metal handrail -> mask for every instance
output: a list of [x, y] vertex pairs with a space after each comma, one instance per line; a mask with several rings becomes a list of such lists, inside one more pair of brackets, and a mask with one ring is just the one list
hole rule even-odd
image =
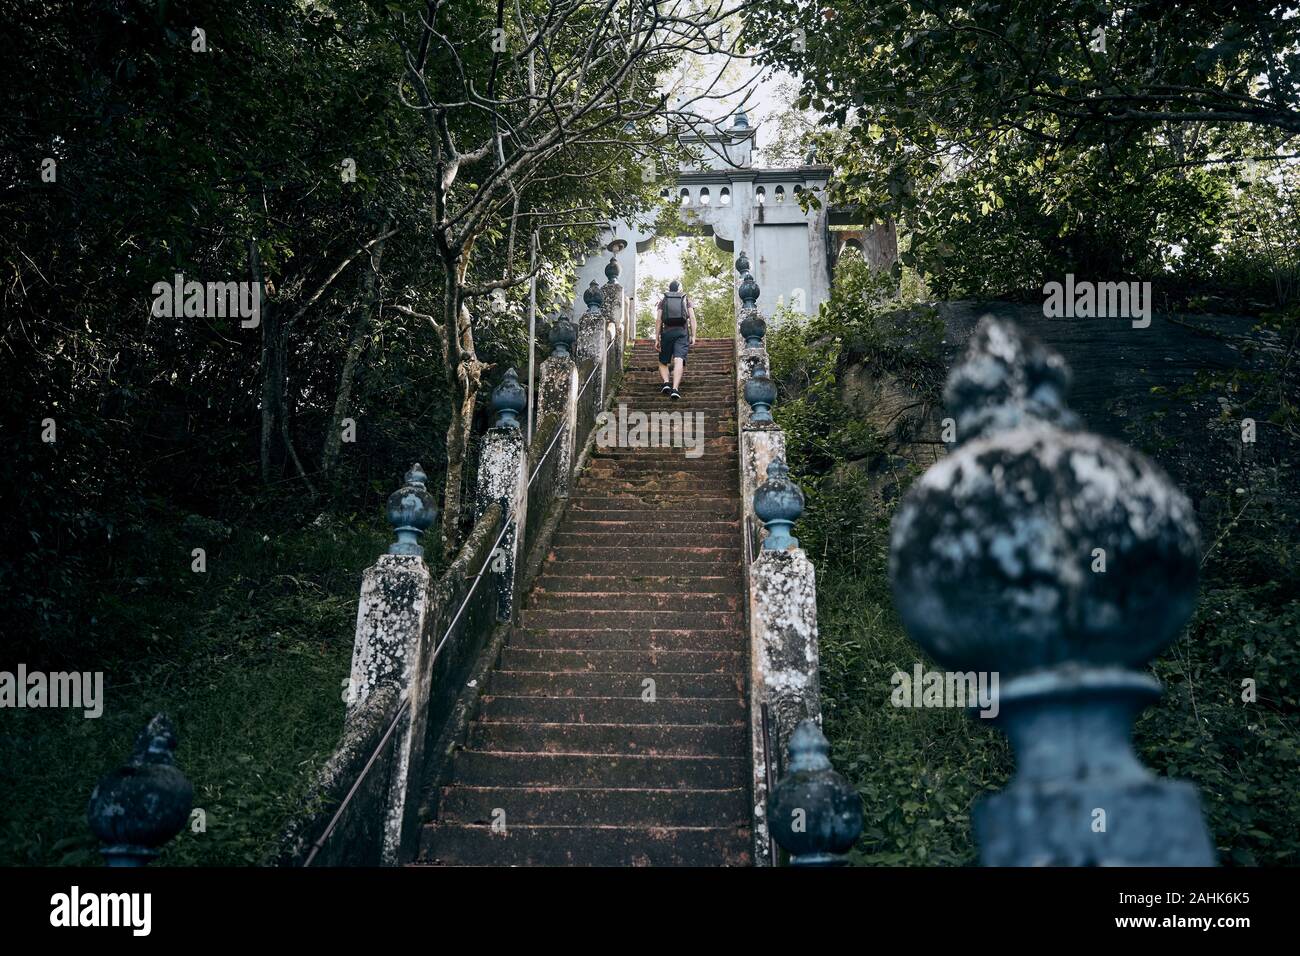
[[[760, 705], [760, 714], [766, 790], [765, 795], [770, 808], [771, 797], [775, 787], [775, 775], [771, 751], [769, 707], [767, 702], [763, 701]], [[779, 854], [772, 830], [772, 822], [765, 807], [764, 813], [767, 824], [769, 855], [773, 867], [779, 866]]]
[[409, 706], [409, 697], [404, 697], [379, 743], [368, 759], [366, 764], [356, 778], [325, 829], [313, 844], [303, 866], [310, 866], [315, 858], [335, 829], [344, 812], [390, 738], [399, 721]]
[[[377, 745], [325, 829], [313, 844], [310, 852], [303, 865], [309, 867], [336, 828], [343, 814], [390, 739], [400, 719], [409, 708], [410, 698], [405, 696]], [[512, 507], [511, 511], [503, 520], [502, 527], [478, 573], [474, 575], [471, 584], [444, 634], [435, 648], [428, 667], [433, 667], [491, 562], [499, 545], [515, 519], [516, 509]], [[532, 470], [526, 487], [531, 488], [544, 463], [555, 447], [559, 438], [568, 428], [567, 422], [561, 422], [549, 445]], [[579, 399], [601, 366], [597, 365], [578, 394]], [[615, 344], [612, 339], [602, 356], [602, 361]]]

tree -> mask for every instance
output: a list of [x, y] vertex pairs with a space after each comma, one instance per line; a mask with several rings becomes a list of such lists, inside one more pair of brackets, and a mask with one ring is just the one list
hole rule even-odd
[[[765, 45], [761, 58], [802, 75], [802, 93], [796, 105], [818, 111], [825, 132], [813, 138], [836, 169], [828, 199], [858, 205], [872, 219], [896, 218], [912, 237], [903, 264], [943, 272], [956, 256], [968, 255], [971, 237], [993, 256], [998, 240], [1019, 249], [1027, 235], [1059, 264], [1053, 241], [1067, 254], [1105, 254], [1100, 264], [1117, 271], [1157, 268], [1168, 249], [1200, 244], [1219, 228], [1216, 205], [1242, 162], [1253, 156], [1283, 158], [1300, 129], [1296, 95], [1300, 82], [1300, 21], [1269, 3], [1222, 4], [1204, 0], [1183, 4], [1143, 2], [1119, 7], [1071, 0], [1013, 0], [975, 5], [896, 0], [866, 5], [840, 0], [806, 4], [780, 0], [746, 18], [750, 38]], [[1113, 214], [1116, 201], [1163, 233], [1114, 244], [1111, 233], [1130, 220]], [[1019, 273], [1033, 284], [1032, 248]], [[960, 225], [981, 220], [963, 235]]]
[[[442, 528], [449, 548], [458, 538], [461, 477], [477, 395], [485, 368], [476, 351], [473, 300], [527, 282], [536, 271], [526, 266], [531, 217], [545, 211], [561, 219], [610, 218], [648, 204], [653, 189], [642, 164], [673, 155], [676, 133], [704, 123], [691, 107], [722, 95], [711, 86], [668, 105], [657, 87], [660, 76], [686, 55], [732, 54], [737, 41], [718, 34], [720, 25], [750, 8], [749, 0], [651, 3], [625, 0], [538, 0], [529, 4], [478, 3], [475, 10], [444, 0], [427, 0], [414, 43], [403, 47], [405, 66], [400, 85], [403, 102], [423, 118], [426, 129], [431, 213], [428, 231], [442, 275], [441, 296], [426, 312], [402, 306], [430, 323], [441, 341], [452, 415], [446, 438], [447, 470]], [[591, 194], [580, 210], [546, 209], [544, 202], [556, 184], [608, 170], [622, 172], [621, 187]], [[505, 236], [498, 275], [475, 280], [471, 273], [476, 247], [495, 229]], [[434, 52], [443, 51], [450, 63], [435, 71], [429, 67]]]
[[735, 272], [729, 255], [719, 248], [711, 238], [691, 237], [682, 256], [683, 287], [690, 296], [696, 312], [698, 336], [702, 338], [729, 338], [735, 335], [734, 284]]

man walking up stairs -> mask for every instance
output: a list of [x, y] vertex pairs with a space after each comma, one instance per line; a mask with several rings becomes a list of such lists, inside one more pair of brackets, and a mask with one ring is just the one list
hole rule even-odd
[[748, 730], [745, 697], [746, 653], [741, 604], [741, 545], [735, 405], [734, 346], [730, 340], [698, 340], [692, 352], [693, 388], [672, 404], [661, 393], [654, 344], [639, 339], [613, 413], [671, 411], [681, 418], [703, 413], [703, 453], [690, 458], [683, 447], [596, 447], [574, 489], [546, 560], [492, 673], [464, 749], [456, 755], [450, 783], [439, 792], [438, 818], [422, 831], [421, 862], [454, 865], [746, 865], [750, 864]]

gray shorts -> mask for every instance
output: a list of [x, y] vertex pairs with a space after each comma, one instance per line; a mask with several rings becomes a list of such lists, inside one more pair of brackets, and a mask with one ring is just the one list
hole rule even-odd
[[664, 329], [661, 333], [661, 341], [659, 355], [659, 364], [668, 366], [673, 358], [681, 358], [684, 366], [687, 357], [689, 341], [689, 335], [687, 329]]

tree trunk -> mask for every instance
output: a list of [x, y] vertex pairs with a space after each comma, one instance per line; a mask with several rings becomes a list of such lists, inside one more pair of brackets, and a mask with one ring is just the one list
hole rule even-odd
[[[373, 268], [363, 270], [361, 281], [362, 291], [359, 313], [353, 327], [340, 377], [340, 381], [333, 412], [325, 433], [321, 461], [321, 474], [327, 474], [335, 468], [341, 453], [342, 435], [342, 422], [348, 415], [357, 366], [368, 344], [378, 299], [376, 277], [382, 262], [384, 240], [374, 246]], [[385, 221], [381, 234], [387, 233], [391, 222]]]
[[864, 230], [862, 237], [862, 250], [864, 258], [873, 270], [891, 270], [898, 256], [896, 223], [891, 219], [882, 224], [875, 224]]
[[280, 327], [278, 310], [273, 309], [266, 295], [259, 255], [255, 240], [250, 240], [248, 244], [249, 269], [252, 279], [256, 283], [260, 300], [260, 325], [262, 336], [261, 369], [261, 412], [260, 463], [262, 482], [268, 484], [277, 478], [276, 439], [281, 433], [284, 418], [285, 372], [285, 338]]
[[462, 303], [463, 281], [468, 262], [469, 250], [463, 250], [455, 259], [447, 263], [442, 318], [444, 325], [444, 351], [448, 384], [451, 394], [451, 417], [446, 436], [447, 465], [443, 514], [444, 554], [449, 557], [454, 554], [459, 542], [459, 526], [463, 508], [461, 487], [478, 389], [486, 366], [477, 359], [469, 310]]

